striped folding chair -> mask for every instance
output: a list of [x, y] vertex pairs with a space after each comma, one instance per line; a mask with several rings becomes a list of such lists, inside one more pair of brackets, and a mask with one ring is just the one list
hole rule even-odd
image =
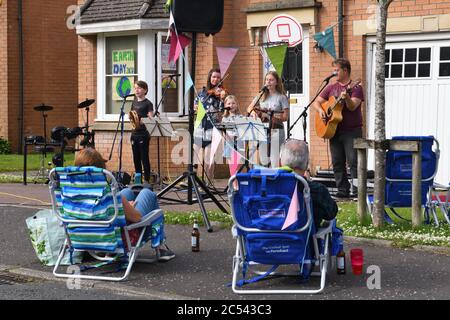
[[[164, 217], [161, 209], [155, 210], [148, 214], [138, 223], [127, 225], [119, 192], [118, 183], [112, 174], [104, 169], [93, 167], [57, 167], [49, 173], [49, 185], [53, 210], [65, 228], [66, 240], [62, 247], [52, 274], [58, 277], [119, 281], [127, 278], [135, 261], [144, 262], [152, 262], [158, 259], [137, 259], [138, 251], [147, 240], [161, 229]], [[87, 252], [101, 263], [81, 266], [80, 271], [115, 263], [120, 265], [119, 270], [126, 268], [124, 274], [119, 276], [88, 275], [79, 273], [71, 274], [57, 272], [61, 261], [67, 253], [71, 255], [76, 251], [82, 251]], [[132, 234], [137, 234], [137, 241], [132, 241]], [[147, 228], [152, 228], [151, 232], [146, 232]]]

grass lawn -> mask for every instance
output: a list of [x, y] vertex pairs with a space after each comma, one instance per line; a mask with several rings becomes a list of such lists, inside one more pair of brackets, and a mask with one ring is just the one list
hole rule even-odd
[[[338, 202], [339, 210], [337, 217], [337, 226], [344, 230], [344, 235], [364, 238], [388, 240], [393, 241], [393, 245], [399, 247], [409, 247], [415, 245], [426, 245], [450, 247], [450, 225], [445, 222], [443, 217], [438, 210], [438, 215], [441, 225], [436, 228], [434, 224], [428, 225], [424, 225], [419, 228], [413, 230], [410, 222], [404, 221], [396, 217], [392, 217], [396, 224], [391, 225], [385, 224], [382, 229], [376, 230], [373, 226], [369, 216], [363, 224], [359, 223], [357, 215], [357, 202]], [[193, 211], [186, 214], [174, 212], [165, 212], [166, 223], [177, 224], [192, 225], [195, 219], [202, 225], [204, 221], [200, 212]], [[233, 223], [230, 215], [225, 214], [219, 211], [211, 211], [207, 213], [210, 221], [219, 221], [223, 227], [231, 227]], [[410, 220], [411, 214], [410, 209], [401, 209], [397, 211], [401, 216]]]
[[[411, 222], [400, 219], [393, 215], [390, 215], [396, 224], [385, 224], [381, 229], [377, 230], [373, 227], [369, 216], [363, 224], [358, 223], [357, 210], [357, 202], [344, 202], [339, 204], [339, 210], [337, 220], [338, 226], [343, 229], [345, 235], [366, 238], [381, 239], [393, 241], [394, 245], [401, 247], [416, 245], [424, 245], [443, 246], [450, 247], [450, 225], [446, 221], [438, 209], [438, 218], [441, 226], [437, 227], [433, 224], [427, 225], [423, 224], [420, 228], [412, 229]], [[407, 208], [396, 210], [403, 218], [411, 220], [411, 209]]]
[[[18, 172], [23, 171], [23, 166], [24, 156], [16, 154], [11, 154], [7, 155], [0, 155], [0, 172]], [[40, 154], [27, 154], [27, 170], [39, 170], [40, 166], [41, 156]], [[74, 160], [74, 153], [65, 153], [64, 155], [65, 165], [72, 165]], [[47, 162], [52, 162], [52, 158], [55, 153], [48, 153], [43, 163], [47, 166]]]

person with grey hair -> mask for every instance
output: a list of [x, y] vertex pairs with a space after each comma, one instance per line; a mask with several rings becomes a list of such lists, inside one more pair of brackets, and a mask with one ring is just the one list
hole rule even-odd
[[[308, 170], [309, 156], [309, 150], [307, 145], [304, 141], [293, 139], [289, 139], [281, 146], [280, 157], [280, 162], [283, 170], [291, 170], [301, 176], [305, 176]], [[324, 220], [331, 220], [335, 218], [338, 212], [338, 208], [336, 203], [331, 196], [327, 188], [323, 184], [307, 179], [310, 190], [315, 227], [319, 227], [323, 219]]]

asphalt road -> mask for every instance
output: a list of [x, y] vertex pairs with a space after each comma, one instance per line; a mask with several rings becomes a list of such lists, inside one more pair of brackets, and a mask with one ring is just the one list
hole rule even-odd
[[[62, 300], [85, 299], [111, 300], [120, 299], [167, 299], [186, 300], [193, 299], [230, 301], [247, 299], [302, 300], [319, 299], [323, 300], [410, 299], [450, 299], [450, 272], [447, 268], [450, 264], [450, 256], [411, 249], [401, 249], [365, 243], [346, 241], [346, 252], [355, 247], [363, 248], [365, 256], [364, 273], [360, 276], [353, 275], [348, 264], [346, 275], [337, 275], [334, 270], [328, 277], [325, 291], [318, 295], [287, 295], [269, 296], [265, 295], [245, 296], [235, 295], [227, 285], [231, 280], [231, 263], [235, 248], [235, 243], [229, 230], [216, 230], [210, 234], [201, 228], [201, 252], [193, 253], [190, 249], [190, 226], [166, 225], [166, 232], [169, 246], [176, 254], [176, 258], [168, 263], [135, 264], [128, 280], [119, 283], [82, 281], [79, 288], [68, 288], [66, 281], [57, 280], [52, 274], [52, 268], [43, 266], [37, 260], [27, 233], [25, 219], [38, 209], [9, 206], [0, 206], [0, 215], [0, 299], [37, 299]], [[293, 278], [282, 279], [277, 278], [252, 284], [254, 288], [272, 287], [279, 284], [288, 288], [298, 288], [300, 284]], [[23, 277], [23, 283], [1, 284], [2, 275], [4, 271]], [[380, 271], [379, 282], [374, 281], [373, 273], [367, 273], [368, 266], [373, 266]], [[153, 252], [147, 247], [142, 254], [149, 257]], [[318, 279], [313, 278], [308, 285], [318, 286]], [[379, 288], [368, 288], [377, 284]]]

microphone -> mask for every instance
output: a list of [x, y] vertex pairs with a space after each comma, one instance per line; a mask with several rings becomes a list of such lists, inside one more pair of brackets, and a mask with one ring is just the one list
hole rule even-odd
[[133, 97], [136, 95], [134, 94], [129, 94], [125, 96], [124, 97], [124, 98]]
[[263, 92], [268, 90], [267, 85], [265, 85], [261, 88], [260, 92]]
[[172, 75], [168, 75], [168, 77], [178, 77], [182, 75], [180, 74], [170, 74]]
[[331, 75], [325, 78], [324, 81], [329, 81], [331, 78], [336, 76], [337, 74], [337, 73], [335, 70]]

